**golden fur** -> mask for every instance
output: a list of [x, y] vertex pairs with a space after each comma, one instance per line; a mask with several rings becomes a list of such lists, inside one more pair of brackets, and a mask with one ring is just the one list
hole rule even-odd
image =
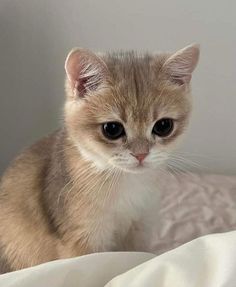
[[[187, 125], [191, 109], [190, 82], [191, 75], [197, 63], [199, 51], [198, 46], [190, 46], [174, 54], [138, 55], [134, 52], [107, 54], [99, 57], [91, 52], [81, 49], [72, 51], [67, 58], [66, 65], [67, 78], [66, 83], [66, 98], [63, 127], [24, 151], [10, 166], [2, 178], [0, 185], [0, 273], [20, 269], [56, 259], [71, 257], [98, 251], [121, 250], [127, 249], [127, 242], [137, 249], [141, 244], [135, 245], [131, 240], [136, 225], [140, 229], [141, 216], [146, 208], [152, 201], [149, 196], [156, 188], [158, 167], [167, 159]], [[114, 141], [107, 139], [101, 131], [101, 124], [109, 121], [119, 121], [124, 125], [127, 136]], [[168, 117], [174, 119], [175, 125], [172, 134], [165, 138], [153, 137], [152, 128], [157, 119]], [[148, 155], [142, 167], [137, 167], [136, 159], [129, 154], [147, 153]]]

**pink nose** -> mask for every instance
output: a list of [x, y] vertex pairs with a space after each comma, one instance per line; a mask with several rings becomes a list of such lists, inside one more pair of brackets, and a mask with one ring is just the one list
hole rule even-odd
[[149, 153], [136, 154], [132, 154], [131, 152], [131, 155], [135, 157], [140, 163], [145, 159], [148, 154]]

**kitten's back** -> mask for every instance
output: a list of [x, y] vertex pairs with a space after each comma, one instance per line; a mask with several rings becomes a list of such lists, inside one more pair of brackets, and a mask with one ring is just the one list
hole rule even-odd
[[[55, 239], [48, 225], [47, 215], [44, 208], [42, 195], [41, 191], [45, 182], [45, 174], [47, 171], [53, 146], [58, 135], [58, 132], [39, 141], [19, 155], [11, 164], [3, 176], [0, 183], [0, 273], [1, 273], [37, 264], [51, 260], [56, 259], [55, 244]], [[32, 253], [38, 254], [32, 258]]]

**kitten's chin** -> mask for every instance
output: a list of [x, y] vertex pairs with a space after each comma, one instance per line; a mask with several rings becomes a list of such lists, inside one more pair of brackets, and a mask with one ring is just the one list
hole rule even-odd
[[136, 174], [146, 173], [154, 169], [155, 168], [148, 167], [150, 166], [143, 165], [127, 166], [123, 166], [116, 165], [112, 166], [112, 167], [127, 173], [131, 173]]

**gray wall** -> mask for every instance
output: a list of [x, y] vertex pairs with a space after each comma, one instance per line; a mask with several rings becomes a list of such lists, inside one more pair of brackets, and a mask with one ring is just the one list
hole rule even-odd
[[197, 42], [201, 44], [202, 51], [200, 64], [195, 74], [193, 82], [194, 100], [194, 112], [190, 129], [187, 135], [182, 151], [189, 153], [194, 160], [211, 172], [236, 173], [236, 118], [235, 114], [236, 106], [236, 1], [207, 1], [182, 0], [178, 1], [158, 0], [119, 1], [103, 0], [98, 1], [78, 0], [63, 1], [59, 0], [0, 0], [0, 7], [0, 149], [0, 174], [19, 150], [55, 128], [59, 125], [63, 100], [64, 60], [67, 53], [73, 46], [89, 47], [95, 50], [126, 49], [132, 49], [156, 51], [176, 50], [192, 42]]

